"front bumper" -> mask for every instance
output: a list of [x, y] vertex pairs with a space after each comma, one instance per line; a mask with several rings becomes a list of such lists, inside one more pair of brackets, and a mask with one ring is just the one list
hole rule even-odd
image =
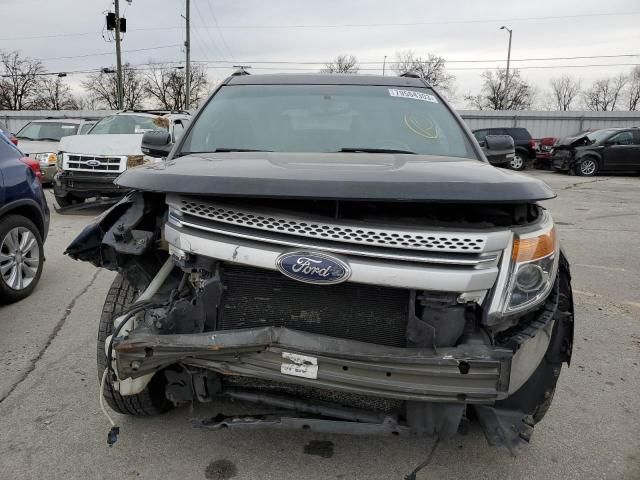
[[[224, 375], [237, 375], [309, 386], [330, 390], [394, 399], [436, 402], [489, 403], [507, 397], [513, 352], [505, 348], [475, 345], [438, 349], [409, 349], [389, 347], [301, 332], [281, 327], [258, 328], [179, 335], [161, 335], [134, 333], [126, 340], [119, 341], [115, 347], [119, 378], [137, 377], [154, 372], [177, 362], [214, 371]], [[312, 358], [317, 362], [317, 371], [288, 374], [295, 365], [296, 355]]]
[[87, 197], [99, 195], [110, 196], [123, 195], [127, 191], [122, 189], [114, 183], [115, 179], [121, 174], [93, 173], [86, 173], [78, 171], [63, 171], [55, 175], [55, 182], [54, 187], [56, 195], [63, 196], [69, 193], [72, 193]]

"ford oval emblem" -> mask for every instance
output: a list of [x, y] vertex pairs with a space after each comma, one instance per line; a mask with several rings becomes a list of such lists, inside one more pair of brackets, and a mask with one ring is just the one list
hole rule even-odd
[[301, 282], [316, 284], [334, 284], [346, 281], [351, 276], [351, 270], [348, 264], [337, 258], [327, 254], [316, 252], [308, 252], [292, 252], [283, 254], [278, 257], [276, 264], [279, 271], [288, 277]]
[[97, 160], [89, 160], [85, 162], [87, 165], [92, 167], [96, 167], [101, 165], [101, 162]]

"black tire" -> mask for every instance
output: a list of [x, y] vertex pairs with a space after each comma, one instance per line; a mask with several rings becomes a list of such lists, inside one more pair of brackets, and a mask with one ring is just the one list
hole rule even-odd
[[59, 207], [63, 208], [69, 206], [73, 204], [73, 198], [69, 195], [61, 196], [55, 195], [55, 199]]
[[[38, 258], [38, 263], [35, 275], [30, 279], [30, 283], [26, 287], [18, 289], [12, 288], [7, 282], [4, 275], [0, 272], [0, 304], [6, 304], [13, 303], [23, 299], [30, 295], [36, 287], [40, 279], [45, 258], [42, 238], [40, 232], [32, 221], [21, 215], [8, 215], [0, 220], [0, 254], [4, 252], [5, 248], [4, 243], [5, 239], [11, 231], [17, 228], [28, 230], [37, 243], [33, 247], [32, 251], [37, 252]], [[0, 265], [8, 266], [5, 257], [0, 257]]]
[[591, 156], [587, 156], [575, 165], [575, 173], [580, 176], [596, 176], [599, 167], [597, 159]]
[[[111, 382], [107, 379], [104, 392], [104, 398], [110, 407], [115, 411], [122, 414], [134, 416], [151, 416], [160, 414], [169, 410], [173, 405], [165, 398], [165, 382], [163, 374], [157, 373], [152, 379], [145, 389], [139, 394], [127, 396], [122, 396], [114, 388]], [[112, 331], [114, 318], [121, 312], [133, 303], [137, 295], [135, 290], [122, 276], [118, 275], [113, 282], [106, 297], [101, 316], [97, 340], [97, 355], [98, 381], [101, 381], [107, 362], [105, 351], [105, 341]]]

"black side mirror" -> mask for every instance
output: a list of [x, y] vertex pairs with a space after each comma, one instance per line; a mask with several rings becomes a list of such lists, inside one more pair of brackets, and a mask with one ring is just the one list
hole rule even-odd
[[514, 141], [512, 137], [508, 135], [487, 135], [485, 138], [486, 149], [493, 151], [515, 151]]
[[141, 149], [143, 154], [157, 158], [162, 158], [167, 156], [172, 149], [173, 145], [170, 133], [167, 131], [149, 131], [144, 133], [142, 138]]

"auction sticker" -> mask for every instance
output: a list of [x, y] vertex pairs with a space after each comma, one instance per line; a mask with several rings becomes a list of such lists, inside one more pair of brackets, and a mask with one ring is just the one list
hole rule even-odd
[[[281, 373], [287, 375], [302, 377], [306, 378], [317, 379], [318, 371], [317, 358], [303, 355], [286, 352], [282, 352], [283, 363], [281, 365]], [[288, 360], [290, 362], [284, 362]]]
[[396, 89], [390, 88], [388, 89], [390, 96], [397, 97], [413, 99], [418, 100], [425, 101], [433, 103], [438, 103], [437, 98], [433, 95], [412, 90]]

